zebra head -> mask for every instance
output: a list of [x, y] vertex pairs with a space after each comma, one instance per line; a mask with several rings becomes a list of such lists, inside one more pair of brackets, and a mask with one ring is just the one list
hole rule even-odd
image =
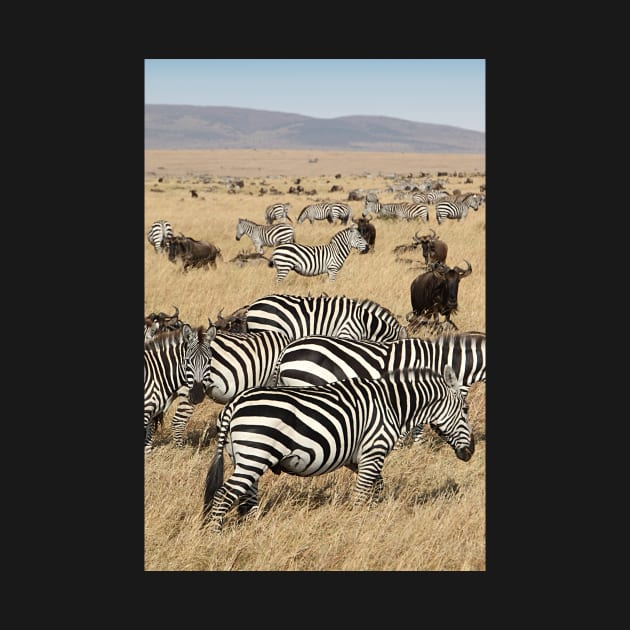
[[188, 324], [184, 324], [183, 331], [183, 336], [186, 346], [185, 357], [185, 374], [186, 384], [189, 389], [188, 397], [191, 404], [198, 404], [204, 399], [206, 390], [211, 384], [212, 376], [210, 372], [212, 353], [210, 344], [217, 334], [215, 325], [210, 325], [205, 332], [202, 327], [193, 330]]
[[356, 224], [346, 229], [349, 235], [349, 242], [350, 246], [356, 248], [360, 252], [365, 252], [369, 250], [369, 246], [367, 242], [360, 232]]
[[469, 461], [475, 450], [474, 439], [468, 418], [468, 405], [466, 401], [466, 396], [462, 393], [461, 386], [453, 369], [449, 364], [444, 367], [444, 379], [448, 387], [447, 392], [447, 399], [440, 401], [440, 412], [428, 422], [436, 433], [450, 445], [459, 459]]
[[235, 239], [239, 242], [241, 238], [245, 233], [245, 226], [247, 222], [245, 219], [243, 219], [239, 218], [238, 220]]

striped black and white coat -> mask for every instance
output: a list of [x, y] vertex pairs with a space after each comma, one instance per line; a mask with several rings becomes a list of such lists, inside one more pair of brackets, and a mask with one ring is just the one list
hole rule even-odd
[[292, 341], [310, 335], [322, 335], [356, 340], [365, 339], [376, 341], [391, 341], [407, 337], [406, 329], [389, 309], [371, 300], [354, 299], [344, 296], [330, 296], [323, 294], [319, 296], [303, 296], [280, 294], [272, 294], [257, 299], [248, 305], [245, 316], [245, 326], [249, 332], [274, 331], [282, 333]]
[[[289, 343], [279, 357], [273, 382], [277, 386], [301, 386], [316, 385], [351, 378], [377, 378], [390, 371], [420, 367], [429, 368], [441, 373], [447, 365], [453, 368], [465, 397], [473, 383], [486, 381], [486, 335], [480, 331], [439, 336], [431, 339], [408, 338], [387, 342], [378, 342], [319, 336], [306, 336]], [[420, 427], [413, 434], [413, 442], [419, 442], [422, 436]]]
[[[402, 434], [418, 424], [430, 423], [436, 431], [452, 448], [459, 459], [469, 461], [474, 452], [474, 439], [468, 420], [468, 409], [452, 369], [446, 368], [444, 375], [426, 369], [398, 372], [376, 379], [351, 379], [310, 387], [252, 388], [237, 395], [219, 414], [217, 448], [206, 477], [203, 510], [203, 523], [220, 533], [226, 513], [237, 503], [240, 514], [247, 514], [258, 508], [258, 484], [262, 475], [269, 469], [276, 474], [284, 473], [305, 477], [325, 474], [345, 466], [357, 474], [352, 505], [362, 505], [381, 494], [383, 487], [382, 471], [385, 460]], [[232, 459], [233, 473], [224, 481], [224, 453], [227, 449]]]
[[344, 226], [352, 216], [352, 210], [350, 206], [342, 202], [320, 202], [322, 203], [313, 204], [305, 206], [298, 216], [297, 223], [301, 225], [307, 218], [312, 225], [315, 220], [326, 220], [330, 223], [335, 223], [338, 218]]
[[474, 193], [469, 193], [463, 197], [461, 201], [454, 201], [444, 200], [437, 203], [436, 208], [436, 218], [438, 225], [449, 219], [460, 221], [466, 217], [470, 208], [477, 211], [481, 203], [481, 196]]
[[395, 217], [409, 221], [409, 220], [420, 219], [424, 222], [428, 222], [428, 206], [424, 203], [415, 203], [403, 202], [387, 203], [383, 204], [377, 201], [371, 201], [366, 199], [362, 216], [367, 217], [371, 212], [381, 217], [388, 216]]
[[291, 208], [291, 203], [276, 203], [268, 206], [265, 211], [265, 222], [267, 225], [271, 225], [275, 222], [283, 222], [287, 220], [292, 223], [292, 219], [289, 217], [288, 212]]
[[368, 244], [355, 225], [336, 232], [327, 245], [303, 245], [298, 243], [278, 245], [270, 256], [269, 266], [276, 268], [276, 283], [283, 281], [291, 270], [302, 276], [313, 276], [328, 274], [328, 281], [332, 283], [348, 257], [353, 248], [360, 252], [369, 250]]
[[437, 202], [449, 196], [449, 193], [443, 190], [433, 190], [428, 192], [414, 192], [412, 195], [412, 202], [419, 204], [426, 204], [433, 205]]
[[216, 328], [212, 325], [205, 332], [202, 328], [194, 329], [186, 323], [180, 329], [157, 334], [144, 344], [144, 424], [145, 438], [144, 449], [146, 455], [152, 451], [153, 431], [157, 418], [161, 419], [175, 399], [179, 402], [172, 420], [173, 439], [176, 445], [180, 447], [184, 445], [184, 431], [194, 405], [200, 403], [205, 397], [205, 391], [210, 383], [210, 344], [216, 334]]
[[262, 254], [265, 247], [274, 247], [281, 244], [295, 243], [295, 231], [292, 225], [286, 223], [282, 223], [271, 225], [261, 225], [247, 219], [239, 218], [236, 230], [236, 240], [239, 241], [244, 235], [249, 237], [255, 246], [256, 252]]
[[174, 236], [171, 224], [165, 220], [158, 220], [151, 225], [148, 231], [147, 236], [148, 242], [153, 246], [156, 253], [167, 252], [166, 240]]

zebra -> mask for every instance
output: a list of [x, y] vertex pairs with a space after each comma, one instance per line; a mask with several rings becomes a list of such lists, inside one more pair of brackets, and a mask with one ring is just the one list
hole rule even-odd
[[[441, 373], [447, 365], [453, 369], [457, 377], [462, 393], [466, 398], [472, 383], [486, 382], [486, 334], [479, 332], [468, 332], [439, 336], [431, 339], [409, 338], [387, 342], [379, 342], [322, 336], [306, 336], [289, 343], [280, 355], [272, 382], [273, 386], [296, 386], [319, 385], [324, 383], [358, 377], [365, 378], [377, 378], [389, 371], [410, 368], [429, 368]], [[422, 440], [422, 425], [413, 429], [412, 437], [414, 444]]]
[[283, 221], [287, 218], [292, 224], [292, 219], [288, 216], [288, 212], [291, 208], [291, 203], [276, 203], [268, 206], [265, 211], [265, 222], [268, 226], [274, 223], [274, 221]]
[[[451, 447], [460, 461], [469, 461], [474, 452], [474, 438], [468, 419], [468, 407], [459, 389], [455, 372], [447, 365], [443, 375], [428, 369], [397, 371], [376, 379], [351, 379], [310, 387], [251, 388], [240, 393], [222, 409], [217, 420], [218, 436], [216, 451], [206, 476], [202, 520], [204, 526], [210, 524], [213, 531], [220, 532], [227, 512], [237, 501], [239, 515], [250, 515], [258, 509], [258, 481], [266, 470], [306, 477], [325, 474], [344, 466], [357, 473], [352, 508], [378, 499], [383, 487], [382, 471], [385, 459], [392, 450], [401, 434], [417, 424], [430, 423], [434, 429]], [[224, 450], [231, 456], [234, 470], [224, 483]]]
[[147, 236], [149, 243], [153, 246], [156, 253], [159, 253], [166, 250], [166, 240], [174, 236], [173, 230], [171, 224], [165, 220], [158, 220], [150, 226]]
[[217, 403], [226, 403], [238, 393], [247, 388], [271, 384], [280, 354], [291, 340], [285, 333], [277, 331], [267, 331], [240, 333], [223, 331], [219, 330], [211, 345], [210, 377], [206, 389], [207, 395]]
[[437, 202], [449, 196], [448, 192], [444, 190], [434, 190], [427, 192], [417, 192], [413, 193], [412, 198], [413, 203], [421, 204], [421, 203], [433, 205]]
[[366, 197], [365, 205], [362, 216], [367, 217], [372, 211], [379, 216], [391, 216], [407, 220], [416, 219], [420, 218], [424, 222], [428, 222], [428, 206], [423, 203], [414, 203], [404, 202], [383, 204], [377, 201], [368, 201]]
[[329, 296], [325, 294], [318, 296], [302, 296], [278, 294], [271, 294], [258, 299], [249, 304], [245, 316], [245, 324], [248, 332], [274, 330], [283, 333], [292, 341], [308, 335], [323, 335], [357, 340], [364, 339], [383, 342], [406, 338], [407, 334], [406, 328], [400, 324], [395, 315], [385, 307], [371, 300], [352, 299], [345, 296]]
[[460, 221], [466, 217], [470, 208], [477, 211], [481, 202], [480, 196], [473, 193], [469, 193], [460, 201], [441, 201], [436, 206], [436, 219], [439, 225], [447, 219], [453, 219]]
[[194, 406], [203, 400], [206, 387], [210, 384], [210, 344], [216, 334], [216, 327], [210, 326], [206, 332], [202, 327], [195, 329], [185, 323], [181, 329], [158, 334], [144, 345], [144, 407], [145, 455], [152, 451], [152, 433], [157, 420], [162, 418], [174, 399], [179, 398], [178, 406], [172, 420], [173, 437], [176, 445], [182, 448], [184, 430]]
[[335, 282], [338, 273], [353, 248], [360, 252], [369, 250], [368, 243], [354, 225], [336, 233], [326, 245], [311, 246], [294, 243], [277, 246], [271, 255], [268, 266], [276, 269], [276, 282], [278, 283], [285, 279], [291, 269], [301, 276], [315, 276], [327, 273], [329, 283]]
[[283, 223], [272, 225], [261, 225], [247, 219], [239, 218], [236, 230], [236, 240], [239, 241], [243, 235], [249, 236], [253, 243], [257, 253], [263, 254], [263, 246], [275, 247], [280, 244], [284, 244], [295, 243], [295, 231], [293, 226]]
[[322, 203], [313, 204], [305, 206], [300, 213], [297, 219], [297, 223], [301, 225], [307, 218], [312, 225], [315, 220], [326, 220], [330, 223], [334, 223], [336, 219], [340, 219], [341, 223], [345, 225], [352, 215], [352, 210], [350, 206], [341, 202], [320, 202]]

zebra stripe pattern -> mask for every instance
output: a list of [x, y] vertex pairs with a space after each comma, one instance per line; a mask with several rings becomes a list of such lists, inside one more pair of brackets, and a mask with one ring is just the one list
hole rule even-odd
[[327, 245], [311, 246], [294, 243], [277, 246], [271, 256], [268, 267], [276, 267], [276, 283], [283, 281], [291, 270], [303, 276], [315, 276], [327, 273], [329, 282], [334, 282], [339, 271], [353, 248], [360, 252], [369, 250], [369, 246], [355, 225], [336, 233]]
[[377, 201], [369, 201], [366, 199], [362, 216], [367, 217], [372, 212], [380, 216], [391, 216], [406, 220], [420, 219], [424, 222], [428, 222], [428, 205], [421, 203], [411, 203], [407, 202], [389, 203], [383, 204]]
[[359, 300], [341, 296], [322, 295], [317, 297], [274, 294], [257, 299], [249, 305], [244, 319], [248, 332], [275, 331], [282, 333], [292, 341], [310, 335], [323, 335], [358, 340], [391, 341], [407, 337], [406, 329], [388, 309], [371, 300]]
[[412, 202], [419, 204], [427, 204], [434, 205], [436, 202], [449, 196], [447, 192], [443, 190], [434, 190], [427, 192], [414, 192], [412, 196]]
[[268, 206], [265, 210], [265, 224], [270, 225], [277, 221], [278, 222], [283, 222], [287, 220], [292, 223], [292, 219], [288, 216], [288, 212], [291, 208], [291, 203], [276, 203]]
[[326, 220], [330, 223], [334, 223], [338, 218], [345, 226], [352, 215], [352, 210], [350, 206], [341, 202], [323, 202], [321, 203], [308, 205], [303, 208], [297, 219], [297, 223], [301, 223], [308, 219], [311, 224], [317, 220]]
[[147, 236], [149, 243], [153, 246], [156, 253], [159, 253], [166, 250], [166, 240], [173, 237], [173, 230], [171, 224], [165, 220], [158, 220], [150, 226]]
[[[468, 420], [468, 410], [453, 371], [447, 367], [443, 376], [427, 369], [398, 372], [379, 379], [353, 379], [304, 388], [254, 388], [242, 392], [223, 408], [218, 419], [218, 439], [216, 452], [206, 477], [203, 512], [203, 522], [217, 532], [221, 531], [225, 515], [236, 502], [240, 514], [247, 514], [258, 507], [258, 481], [268, 468], [277, 475], [282, 472], [303, 477], [325, 474], [344, 466], [357, 473], [352, 505], [362, 505], [381, 494], [383, 484], [382, 471], [385, 458], [393, 449], [402, 432], [417, 424], [431, 423], [437, 433], [452, 447], [459, 460], [468, 461], [474, 453], [474, 439]], [[230, 477], [224, 482], [224, 451], [228, 449], [234, 468]]]
[[[486, 337], [485, 333], [471, 332], [440, 336], [432, 339], [408, 338], [385, 343], [320, 336], [308, 336], [289, 343], [279, 358], [273, 384], [281, 386], [300, 386], [315, 385], [352, 378], [378, 378], [389, 371], [416, 368], [429, 368], [441, 374], [447, 365], [453, 369], [465, 398], [473, 382], [486, 382]], [[413, 433], [413, 442], [419, 442], [422, 437], [422, 427], [416, 427]]]
[[144, 405], [145, 455], [152, 451], [152, 436], [155, 420], [161, 417], [175, 399], [179, 399], [177, 408], [172, 421], [173, 436], [175, 444], [180, 447], [184, 444], [183, 436], [186, 424], [193, 410], [193, 405], [200, 403], [204, 398], [206, 388], [210, 383], [210, 343], [216, 334], [216, 329], [213, 325], [204, 333], [203, 328], [193, 329], [185, 323], [182, 328], [171, 332], [160, 333], [144, 344]]
[[285, 333], [274, 331], [264, 331], [253, 333], [234, 333], [219, 331], [214, 338], [211, 348], [210, 380], [205, 392], [216, 402], [225, 403], [232, 399], [236, 394], [248, 388], [256, 386], [271, 385], [278, 358], [290, 340]]
[[236, 240], [239, 241], [244, 234], [252, 240], [257, 253], [263, 253], [263, 246], [274, 247], [280, 244], [295, 243], [295, 232], [293, 226], [283, 223], [272, 225], [261, 225], [247, 219], [239, 218], [236, 230]]
[[460, 221], [466, 217], [470, 208], [477, 211], [481, 202], [480, 197], [474, 193], [470, 193], [461, 201], [441, 201], [436, 206], [436, 219], [439, 225], [447, 219], [451, 219]]

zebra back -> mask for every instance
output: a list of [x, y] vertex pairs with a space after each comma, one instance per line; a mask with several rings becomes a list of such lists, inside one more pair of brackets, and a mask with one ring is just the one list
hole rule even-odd
[[406, 330], [389, 310], [373, 301], [352, 299], [345, 296], [304, 296], [273, 294], [256, 300], [250, 304], [245, 318], [248, 331], [274, 330], [282, 333], [292, 340], [311, 335], [341, 336], [352, 339], [369, 339], [375, 341], [388, 341], [406, 336]]
[[268, 225], [257, 224], [253, 221], [247, 219], [239, 218], [237, 225], [235, 238], [238, 242], [243, 235], [247, 235], [252, 241], [259, 253], [263, 252], [263, 246], [275, 246], [281, 244], [291, 243], [295, 242], [295, 232], [293, 226], [283, 223]]
[[377, 378], [390, 371], [423, 367], [442, 373], [447, 365], [453, 369], [461, 390], [465, 395], [473, 383], [486, 380], [486, 335], [482, 333], [462, 333], [442, 336], [432, 339], [409, 338], [386, 342], [377, 342], [336, 337], [308, 336], [289, 343], [280, 356], [273, 381], [278, 385], [296, 386], [315, 385], [351, 378]]
[[284, 219], [288, 219], [291, 223], [292, 222], [291, 218], [287, 215], [291, 207], [291, 203], [276, 203], [268, 206], [265, 211], [265, 220], [266, 224], [270, 225], [277, 221], [284, 221]]

